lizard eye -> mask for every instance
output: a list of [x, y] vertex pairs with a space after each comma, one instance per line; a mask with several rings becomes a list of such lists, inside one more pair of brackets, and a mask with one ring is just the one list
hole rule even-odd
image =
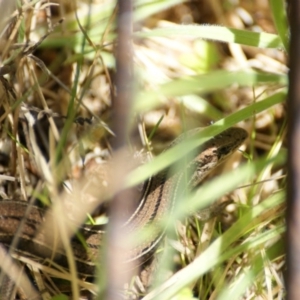
[[219, 159], [220, 159], [225, 156], [226, 156], [231, 153], [231, 151], [232, 147], [228, 146], [224, 146], [222, 147], [221, 147], [217, 150], [218, 154], [217, 154]]

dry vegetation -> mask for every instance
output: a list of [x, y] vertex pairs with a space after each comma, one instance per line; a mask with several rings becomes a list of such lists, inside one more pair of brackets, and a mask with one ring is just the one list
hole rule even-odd
[[[269, 1], [147, 1], [136, 1], [134, 12], [134, 88], [133, 111], [128, 111], [132, 132], [139, 130], [142, 142], [130, 145], [132, 151], [151, 150], [156, 156], [180, 133], [191, 128], [217, 125], [207, 134], [214, 134], [233, 125], [245, 128], [249, 134], [248, 140], [232, 158], [216, 173], [225, 174], [213, 178], [199, 193], [208, 204], [222, 196], [234, 200], [223, 217], [203, 225], [193, 218], [176, 222], [176, 237], [171, 236], [164, 248], [176, 249], [172, 256], [172, 275], [177, 271], [180, 284], [169, 274], [154, 284], [154, 291], [144, 299], [166, 299], [170, 297], [174, 299], [284, 299], [284, 252], [283, 247], [284, 221], [283, 190], [285, 185], [284, 148], [286, 121], [284, 102], [287, 71], [285, 41], [282, 37], [277, 46], [256, 47], [245, 33], [245, 39], [232, 32], [238, 43], [228, 43], [229, 37], [221, 32], [221, 26], [252, 32], [278, 34], [278, 27], [274, 23]], [[114, 184], [109, 183], [105, 162], [112, 156], [110, 142], [114, 137], [111, 129], [113, 78], [115, 71], [114, 50], [116, 11], [112, 0], [76, 1], [51, 1], [21, 1], [22, 6], [8, 15], [13, 16], [3, 28], [1, 43], [1, 62], [2, 88], [0, 118], [1, 122], [1, 198], [20, 199], [40, 199], [44, 204], [63, 198], [69, 210], [75, 210], [63, 194], [71, 190], [76, 194], [75, 200], [85, 207], [81, 214], [73, 216], [79, 223], [104, 199], [114, 193]], [[57, 288], [49, 277], [60, 277], [53, 270], [33, 270], [46, 286], [45, 300], [61, 293], [61, 299], [65, 299], [59, 282]], [[42, 124], [46, 140], [36, 134], [36, 141], [31, 140], [31, 125], [27, 126], [26, 111], [36, 110], [35, 116]], [[97, 284], [77, 282], [71, 273], [73, 299], [77, 299], [79, 290], [97, 291]], [[198, 39], [189, 29], [182, 33], [179, 28], [189, 24], [212, 24], [220, 27], [198, 26], [207, 34]], [[132, 174], [131, 182], [137, 182], [163, 167], [156, 160], [153, 169], [146, 167], [142, 176]], [[81, 298], [88, 297], [86, 292], [82, 292]], [[41, 38], [51, 32], [39, 45]], [[193, 264], [194, 259], [199, 256], [200, 260]], [[64, 213], [58, 213], [63, 220]], [[203, 235], [211, 231], [209, 236]]]

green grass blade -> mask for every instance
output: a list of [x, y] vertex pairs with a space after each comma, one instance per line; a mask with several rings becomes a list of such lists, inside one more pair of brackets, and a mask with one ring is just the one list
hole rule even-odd
[[181, 25], [177, 26], [162, 28], [157, 28], [150, 31], [144, 32], [137, 32], [134, 36], [141, 37], [176, 37], [180, 36], [198, 38], [228, 43], [235, 43], [243, 45], [256, 47], [261, 48], [268, 48], [285, 49], [279, 36], [278, 35], [261, 32], [254, 32], [243, 30], [219, 26], [213, 25]]
[[286, 86], [289, 83], [286, 75], [260, 73], [249, 71], [228, 72], [230, 71], [219, 70], [207, 74], [187, 77], [173, 80], [157, 87], [155, 91], [144, 92], [144, 91], [137, 95], [137, 100], [134, 105], [134, 110], [142, 112], [154, 108], [162, 103], [162, 98], [178, 96], [201, 93], [208, 93], [223, 89], [237, 83], [240, 86], [254, 86], [268, 83]]
[[288, 48], [289, 42], [289, 33], [287, 17], [286, 10], [286, 1], [282, 0], [270, 0], [270, 5], [275, 25], [276, 28], [283, 45], [284, 45], [285, 51], [288, 52], [289, 46]]
[[134, 9], [134, 20], [135, 22], [143, 20], [152, 15], [156, 13], [161, 12], [174, 6], [188, 1], [186, 0], [157, 0], [155, 1], [151, 0], [152, 1], [147, 0], [136, 0], [134, 3], [135, 8]]

